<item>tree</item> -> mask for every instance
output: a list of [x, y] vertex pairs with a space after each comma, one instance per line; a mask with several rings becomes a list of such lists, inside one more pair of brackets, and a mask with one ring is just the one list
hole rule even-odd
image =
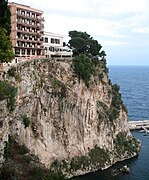
[[0, 0], [0, 63], [7, 62], [5, 63], [12, 62], [10, 61], [14, 58], [14, 54], [12, 50], [12, 45], [10, 41], [11, 25], [11, 21], [10, 19], [11, 15], [8, 5], [8, 0]]
[[102, 60], [104, 60], [106, 55], [105, 51], [101, 51], [100, 54], [100, 58], [101, 56]]
[[8, 0], [0, 0], [0, 27], [6, 29], [7, 31], [7, 35], [9, 36], [11, 32], [11, 21], [10, 17], [11, 19], [11, 15], [8, 5]]
[[11, 44], [9, 36], [7, 36], [7, 32], [4, 28], [0, 28], [0, 63], [7, 62], [5, 63], [12, 62], [10, 61], [14, 58], [14, 54], [12, 50], [12, 44]]
[[69, 31], [69, 36], [71, 39], [69, 40], [69, 44], [73, 49], [74, 55], [77, 55], [81, 53], [85, 54], [90, 55], [93, 57], [99, 55], [100, 55], [100, 51], [102, 47], [98, 42], [98, 41], [93, 39], [90, 35], [85, 32], [78, 31], [74, 30], [75, 31]]
[[98, 42], [97, 40], [92, 39], [88, 41], [88, 47], [89, 45], [88, 52], [93, 56], [95, 56], [100, 55], [100, 51], [102, 47]]
[[79, 55], [77, 54], [84, 53], [85, 53], [85, 40], [83, 38], [79, 37], [73, 37], [69, 42], [70, 45], [73, 49], [74, 54]]

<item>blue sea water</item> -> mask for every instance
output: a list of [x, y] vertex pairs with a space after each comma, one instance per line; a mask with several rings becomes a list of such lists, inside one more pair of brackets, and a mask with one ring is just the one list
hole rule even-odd
[[112, 81], [114, 83], [118, 83], [116, 84], [120, 85], [120, 92], [121, 92], [124, 103], [126, 106], [128, 110], [128, 116], [130, 120], [149, 119], [149, 66], [112, 66], [110, 67], [109, 68], [109, 77]]
[[[120, 87], [120, 92], [125, 105], [127, 106], [128, 112], [128, 118], [131, 120], [139, 120], [148, 119], [149, 121], [149, 66], [145, 67], [146, 66], [110, 66], [109, 69], [109, 77], [112, 81], [113, 84], [117, 83]], [[149, 180], [149, 136], [144, 136], [144, 133], [139, 133], [138, 131], [134, 131], [133, 133], [132, 131], [133, 136], [140, 140], [142, 143], [141, 152], [140, 150], [139, 156], [132, 159], [126, 161], [120, 162], [108, 169], [103, 171], [99, 171], [92, 173], [87, 174], [76, 178], [76, 180]], [[130, 168], [130, 173], [125, 173], [125, 174], [118, 171], [118, 169], [124, 165], [127, 164]]]

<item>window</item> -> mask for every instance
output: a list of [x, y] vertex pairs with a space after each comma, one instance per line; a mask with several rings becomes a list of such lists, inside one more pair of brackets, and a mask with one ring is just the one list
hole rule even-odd
[[25, 49], [22, 49], [22, 55], [25, 55]]
[[35, 55], [35, 50], [32, 50], [32, 55]]
[[54, 47], [50, 47], [50, 51], [53, 52], [54, 52]]
[[15, 54], [20, 54], [20, 49], [16, 48], [15, 50]]
[[58, 39], [55, 39], [55, 43], [58, 44]]
[[51, 43], [54, 43], [54, 39], [52, 37], [51, 39]]
[[30, 55], [30, 50], [27, 50], [27, 55]]
[[60, 44], [60, 39], [57, 39], [51, 38], [51, 43], [55, 44], [53, 43], [57, 44]]
[[45, 37], [45, 43], [48, 43], [48, 37]]
[[60, 44], [60, 39], [57, 39], [57, 43]]
[[37, 50], [37, 55], [41, 55], [41, 50]]

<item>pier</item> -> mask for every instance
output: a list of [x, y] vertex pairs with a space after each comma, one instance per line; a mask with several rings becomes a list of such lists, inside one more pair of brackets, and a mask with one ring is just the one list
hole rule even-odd
[[149, 133], [149, 129], [148, 131], [149, 127], [149, 120], [140, 120], [138, 121], [128, 121], [130, 131], [131, 130], [144, 130], [144, 133], [145, 131], [148, 135]]

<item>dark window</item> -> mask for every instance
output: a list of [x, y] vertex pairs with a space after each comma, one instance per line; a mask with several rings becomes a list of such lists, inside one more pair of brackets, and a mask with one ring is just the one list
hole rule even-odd
[[20, 54], [20, 49], [15, 48], [17, 49], [15, 49], [15, 54]]
[[53, 52], [54, 52], [54, 47], [50, 47], [50, 51]]
[[28, 37], [26, 34], [24, 38], [26, 41]]
[[41, 50], [37, 50], [37, 55], [41, 55]]
[[35, 55], [35, 50], [32, 50], [32, 55]]
[[30, 55], [30, 50], [27, 50], [27, 55]]
[[22, 53], [24, 56], [25, 52], [25, 49], [22, 49]]
[[49, 38], [45, 37], [45, 42], [48, 43], [48, 39]]
[[52, 37], [51, 39], [51, 43], [54, 43], [54, 39]]

